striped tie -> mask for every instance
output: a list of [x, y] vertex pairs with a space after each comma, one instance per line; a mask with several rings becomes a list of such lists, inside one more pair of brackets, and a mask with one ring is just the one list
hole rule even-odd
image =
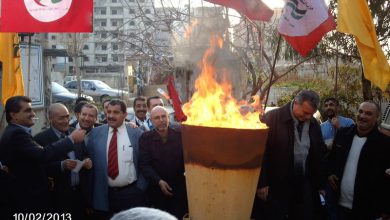
[[118, 163], [117, 144], [117, 130], [118, 129], [114, 128], [112, 137], [110, 141], [108, 155], [108, 176], [112, 179], [114, 180], [118, 175], [119, 174]]

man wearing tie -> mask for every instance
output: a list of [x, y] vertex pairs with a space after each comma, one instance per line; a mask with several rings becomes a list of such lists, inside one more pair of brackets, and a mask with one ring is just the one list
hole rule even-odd
[[[80, 144], [76, 144], [73, 151], [69, 152], [61, 158], [61, 160], [51, 162], [46, 166], [48, 175], [53, 180], [52, 203], [56, 212], [63, 213], [61, 212], [71, 213], [73, 219], [84, 219], [84, 208], [88, 206], [87, 201], [88, 201], [86, 191], [89, 173], [92, 166], [92, 162], [89, 158], [84, 143]], [[45, 147], [52, 143], [54, 143], [68, 136], [69, 132], [74, 131], [69, 126], [69, 113], [67, 108], [62, 103], [54, 103], [49, 107], [48, 114], [51, 127], [37, 134], [34, 139], [37, 143]], [[71, 171], [77, 167], [77, 161], [83, 161], [82, 169], [79, 172]]]
[[101, 219], [107, 219], [115, 213], [134, 207], [146, 205], [145, 191], [147, 184], [138, 167], [138, 141], [143, 131], [138, 128], [133, 128], [124, 121], [127, 115], [125, 102], [118, 100], [111, 100], [108, 105], [107, 110], [107, 124], [95, 128], [90, 132], [87, 147], [91, 155], [94, 166], [92, 190], [93, 192], [92, 201], [93, 207]]

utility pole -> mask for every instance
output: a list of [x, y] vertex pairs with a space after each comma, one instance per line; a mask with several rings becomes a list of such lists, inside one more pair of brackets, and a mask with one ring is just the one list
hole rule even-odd
[[78, 97], [81, 97], [81, 81], [79, 68], [78, 63], [78, 49], [77, 44], [78, 44], [77, 40], [76, 33], [73, 33], [73, 49], [72, 53], [74, 62], [74, 70], [76, 74], [77, 82], [77, 91]]

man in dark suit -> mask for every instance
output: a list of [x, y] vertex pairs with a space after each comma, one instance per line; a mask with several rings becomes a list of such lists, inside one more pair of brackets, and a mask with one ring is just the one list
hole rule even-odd
[[48, 162], [57, 160], [65, 155], [70, 151], [74, 150], [74, 143], [81, 143], [85, 135], [85, 130], [77, 130], [71, 133], [68, 137], [49, 145], [44, 148], [34, 141], [31, 135], [31, 128], [34, 124], [34, 120], [35, 114], [31, 106], [31, 99], [25, 96], [15, 96], [8, 99], [5, 106], [6, 118], [8, 124], [0, 141], [0, 160], [9, 168], [9, 190], [11, 198], [12, 213], [17, 213], [21, 212], [26, 213], [50, 212], [49, 189], [48, 182], [44, 164]]
[[[54, 162], [50, 162], [47, 167], [48, 176], [52, 178], [54, 185], [52, 195], [54, 211], [60, 213], [71, 213], [73, 219], [84, 219], [85, 208], [88, 207], [87, 188], [88, 178], [90, 170], [92, 167], [92, 161], [88, 158], [88, 154], [86, 150], [85, 146], [83, 143], [74, 145], [74, 151], [69, 152], [59, 160]], [[37, 134], [34, 138], [36, 142], [44, 147], [56, 142], [65, 137], [72, 131], [75, 129], [69, 129], [69, 113], [67, 108], [61, 103], [54, 103], [49, 108], [48, 114], [51, 127]], [[77, 160], [83, 161], [82, 169], [78, 172], [73, 172], [71, 171], [77, 167]]]
[[167, 111], [164, 107], [157, 106], [152, 109], [150, 117], [154, 126], [154, 129], [147, 131], [141, 136], [139, 144], [140, 146], [140, 167], [141, 171], [149, 182], [150, 182], [149, 193], [152, 205], [156, 208], [166, 211], [175, 216], [176, 218], [181, 219], [188, 211], [184, 170], [183, 146], [182, 143], [180, 130], [173, 128], [169, 125], [169, 119]]
[[343, 220], [355, 220], [378, 219], [390, 214], [389, 191], [390, 179], [386, 177], [385, 172], [390, 166], [390, 138], [379, 132], [377, 122], [380, 115], [380, 109], [378, 105], [371, 101], [366, 101], [360, 104], [357, 115], [356, 125], [339, 130], [336, 134], [332, 149], [329, 156], [328, 163], [328, 180], [332, 188], [337, 193], [338, 219]]
[[113, 214], [129, 208], [146, 205], [145, 191], [147, 186], [146, 181], [139, 170], [138, 161], [138, 141], [143, 131], [138, 128], [133, 128], [128, 124], [124, 122], [127, 115], [125, 102], [118, 100], [111, 100], [108, 105], [107, 112], [107, 124], [95, 128], [90, 132], [87, 144], [88, 151], [90, 152], [92, 160], [94, 164], [92, 193], [93, 197], [92, 201], [93, 207], [103, 219], [107, 219]]
[[261, 200], [265, 202], [267, 219], [274, 220], [314, 220], [320, 206], [319, 190], [325, 189], [320, 185], [321, 181], [320, 169], [322, 153], [325, 149], [319, 124], [313, 116], [319, 105], [319, 97], [317, 93], [311, 90], [302, 90], [296, 96], [293, 101], [279, 108], [266, 113], [261, 120], [266, 123], [269, 128], [268, 137], [258, 186], [257, 195]]

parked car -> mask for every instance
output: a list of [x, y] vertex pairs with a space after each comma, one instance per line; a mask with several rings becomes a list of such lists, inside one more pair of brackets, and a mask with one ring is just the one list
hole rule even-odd
[[[69, 106], [69, 105], [73, 105], [78, 97], [78, 95], [74, 93], [71, 92], [59, 84], [55, 82], [51, 82], [52, 99], [52, 103], [56, 103], [59, 102]], [[86, 95], [82, 95], [82, 97], [84, 97], [88, 99], [89, 101], [93, 101], [93, 98], [90, 96]]]
[[64, 85], [65, 85], [70, 82], [72, 81], [76, 81], [77, 80], [77, 76], [66, 76], [64, 79]]
[[[129, 96], [128, 92], [123, 90], [118, 89], [114, 89], [105, 83], [99, 80], [87, 80], [83, 79], [82, 81], [81, 79], [81, 92], [86, 95], [92, 96], [95, 100], [102, 102], [104, 100], [108, 98], [128, 98]], [[65, 85], [65, 89], [66, 88], [73, 92], [77, 92], [77, 81], [71, 81]]]

